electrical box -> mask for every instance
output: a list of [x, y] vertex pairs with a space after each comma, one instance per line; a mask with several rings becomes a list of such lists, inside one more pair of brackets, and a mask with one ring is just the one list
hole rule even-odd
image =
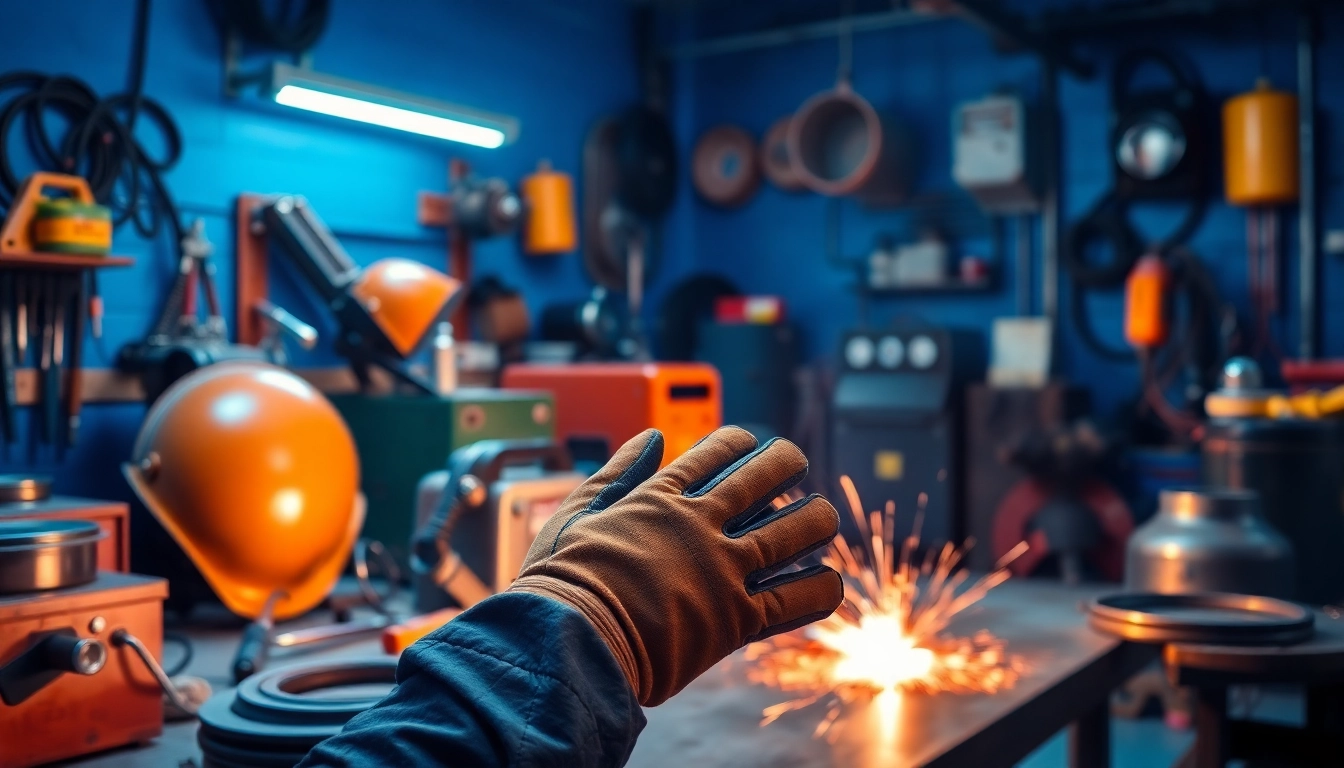
[[[923, 509], [922, 542], [937, 549], [943, 542], [960, 541], [962, 530], [960, 507], [964, 483], [960, 449], [960, 424], [964, 385], [983, 376], [985, 367], [983, 335], [975, 331], [922, 326], [849, 332], [843, 340], [832, 404], [830, 449], [833, 481], [849, 475], [866, 510], [882, 509], [888, 500], [895, 503], [895, 535], [900, 538], [911, 534], [916, 516]], [[850, 542], [857, 533], [848, 513], [841, 514], [841, 532]], [[834, 499], [844, 499], [844, 493], [837, 487]]]
[[993, 95], [980, 100], [963, 103], [955, 109], [952, 122], [953, 176], [956, 183], [968, 191], [986, 212], [1001, 215], [1015, 215], [1033, 212], [1039, 208], [1039, 159], [1032, 136], [1031, 111], [1020, 97], [1012, 95]]

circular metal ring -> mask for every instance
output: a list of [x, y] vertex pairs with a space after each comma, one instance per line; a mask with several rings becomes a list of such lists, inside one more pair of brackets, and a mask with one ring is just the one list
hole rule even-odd
[[298, 762], [313, 746], [338, 732], [351, 718], [377, 703], [385, 695], [384, 691], [338, 696], [317, 697], [304, 694], [346, 686], [369, 685], [395, 685], [396, 658], [379, 657], [341, 662], [311, 663], [276, 669], [248, 678], [238, 688], [215, 695], [201, 707], [199, 714], [201, 725], [198, 737], [206, 768], [291, 766]]
[[1224, 645], [1289, 645], [1309, 639], [1314, 631], [1314, 613], [1300, 605], [1266, 597], [1221, 593], [1185, 594], [1124, 593], [1098, 598], [1089, 605], [1089, 623], [1094, 629], [1137, 642], [1154, 643], [1202, 643]]

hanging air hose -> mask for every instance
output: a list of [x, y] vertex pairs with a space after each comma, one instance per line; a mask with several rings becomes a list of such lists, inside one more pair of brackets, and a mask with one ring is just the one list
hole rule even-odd
[[[177, 163], [182, 149], [181, 133], [169, 113], [157, 102], [142, 95], [150, 2], [139, 0], [128, 91], [100, 99], [88, 84], [68, 76], [52, 76], [24, 70], [0, 75], [0, 97], [18, 91], [0, 110], [0, 205], [10, 206], [23, 180], [16, 173], [8, 150], [13, 144], [10, 133], [21, 123], [37, 168], [85, 177], [96, 199], [113, 209], [116, 226], [131, 220], [140, 236], [154, 238], [166, 224], [177, 242], [183, 234], [177, 206], [161, 176]], [[138, 116], [142, 115], [155, 127], [165, 148], [162, 157], [153, 158], [134, 136]]]

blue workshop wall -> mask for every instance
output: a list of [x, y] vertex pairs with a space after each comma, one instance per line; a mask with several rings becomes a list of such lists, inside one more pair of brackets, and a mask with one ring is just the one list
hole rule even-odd
[[[232, 202], [240, 191], [303, 193], [360, 264], [394, 254], [444, 268], [446, 250], [443, 232], [419, 228], [415, 219], [417, 191], [445, 189], [448, 160], [465, 157], [479, 173], [518, 181], [543, 157], [577, 177], [584, 134], [593, 120], [630, 102], [636, 93], [626, 6], [614, 0], [493, 0], [392, 0], [384, 2], [337, 1], [328, 31], [314, 51], [314, 66], [327, 73], [520, 117], [523, 130], [516, 144], [490, 151], [384, 131], [286, 109], [252, 96], [232, 101], [222, 95], [221, 43], [201, 0], [159, 0], [153, 9], [145, 93], [165, 106], [181, 127], [185, 151], [167, 179], [187, 218], [201, 217], [215, 246], [223, 303], [233, 324]], [[40, 3], [5, 2], [5, 22], [0, 27], [0, 69], [72, 74], [106, 95], [125, 88], [134, 6], [129, 0], [56, 0]], [[138, 405], [96, 405], [86, 409], [78, 446], [60, 461], [47, 448], [12, 450], [0, 458], [4, 470], [54, 472], [59, 492], [127, 499], [117, 465], [127, 457], [145, 409]], [[168, 241], [146, 242], [125, 226], [117, 232], [115, 251], [137, 257], [134, 268], [105, 271], [101, 283], [107, 309], [104, 339], [88, 345], [85, 359], [90, 367], [110, 367], [120, 346], [145, 334], [171, 281], [173, 256]], [[475, 252], [477, 275], [495, 274], [523, 290], [534, 313], [550, 301], [583, 296], [590, 286], [577, 256], [523, 260], [511, 239], [481, 243]], [[329, 330], [324, 312], [275, 265], [272, 298], [321, 330]], [[336, 359], [324, 348], [294, 363], [329, 363]], [[19, 172], [26, 172], [21, 138], [9, 139]], [[161, 144], [141, 120], [142, 139], [155, 151]]]
[[[840, 332], [860, 322], [860, 310], [850, 289], [854, 275], [824, 262], [827, 200], [808, 193], [784, 193], [766, 182], [756, 197], [741, 209], [724, 212], [691, 195], [677, 214], [687, 227], [678, 241], [690, 270], [722, 271], [749, 291], [782, 294], [804, 334], [810, 358], [832, 358]], [[924, 161], [920, 189], [923, 194], [956, 193], [950, 174], [950, 114], [955, 105], [1006, 86], [1034, 98], [1040, 91], [1040, 68], [1034, 57], [998, 55], [984, 31], [950, 19], [856, 35], [853, 50], [854, 86], [878, 108], [909, 122], [920, 136]], [[1257, 75], [1267, 74], [1280, 89], [1296, 91], [1294, 16], [1270, 14], [1243, 34], [1212, 34], [1189, 26], [1108, 43], [1086, 42], [1077, 49], [1102, 67], [1098, 77], [1084, 82], [1066, 74], [1061, 77], [1063, 193], [1066, 226], [1084, 213], [1111, 184], [1107, 145], [1110, 67], [1117, 53], [1141, 42], [1176, 48], [1194, 61], [1216, 103], [1251, 88]], [[722, 122], [741, 125], [759, 138], [776, 119], [794, 111], [807, 97], [834, 85], [838, 59], [837, 43], [831, 38], [680, 63], [677, 76], [694, 84], [677, 108], [687, 154], [699, 133]], [[1344, 170], [1344, 135], [1336, 129], [1344, 106], [1344, 14], [1327, 14], [1319, 63], [1322, 213], [1323, 229], [1341, 226], [1338, 180]], [[908, 314], [936, 323], [988, 328], [992, 318], [1016, 313], [1010, 226], [1008, 256], [1000, 264], [1000, 289], [991, 295], [876, 299], [869, 320], [877, 325]], [[1220, 191], [1191, 245], [1214, 269], [1221, 291], [1247, 312], [1244, 213], [1222, 204]], [[1093, 387], [1099, 407], [1109, 412], [1137, 394], [1136, 366], [1104, 362], [1083, 345], [1065, 317], [1059, 354], [1065, 375]], [[835, 3], [793, 1], [743, 4], [734, 14], [718, 4], [700, 12], [693, 23], [700, 38], [767, 27], [814, 9], [813, 18], [834, 13]], [[878, 233], [892, 233], [898, 241], [913, 237], [918, 218], [901, 211], [869, 211], [848, 200], [842, 204], [841, 254], [855, 259], [867, 255]], [[1320, 300], [1325, 355], [1344, 355], [1344, 266], [1336, 256], [1324, 256]], [[1119, 293], [1097, 296], [1088, 306], [1101, 336], [1113, 345], [1121, 344], [1122, 297]], [[1296, 307], [1296, 210], [1284, 212], [1285, 305]], [[993, 243], [975, 217], [959, 216], [963, 253], [994, 256]], [[1137, 215], [1141, 230], [1155, 236], [1172, 228], [1183, 208], [1146, 205]], [[1277, 330], [1282, 349], [1295, 349], [1296, 317], [1291, 308]], [[1031, 12], [1076, 1], [1010, 0], [1011, 7]], [[1039, 309], [1039, 228], [1033, 232], [1034, 291]], [[859, 12], [883, 10], [878, 3], [860, 3]], [[1068, 308], [1067, 284], [1060, 306]]]

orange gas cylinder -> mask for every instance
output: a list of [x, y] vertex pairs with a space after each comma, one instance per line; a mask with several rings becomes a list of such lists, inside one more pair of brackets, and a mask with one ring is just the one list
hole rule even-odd
[[1299, 173], [1298, 140], [1298, 101], [1293, 94], [1272, 90], [1267, 80], [1262, 77], [1254, 91], [1236, 96], [1226, 102], [1223, 108], [1224, 157], [1227, 201], [1235, 205], [1248, 206], [1266, 206], [1290, 203], [1298, 199]]
[[569, 175], [553, 170], [548, 161], [542, 161], [534, 173], [524, 178], [520, 186], [521, 193], [527, 212], [523, 233], [523, 250], [530, 255], [546, 255], [567, 253], [575, 250], [577, 244], [573, 184]]
[[1166, 298], [1169, 287], [1170, 274], [1160, 255], [1150, 253], [1142, 256], [1126, 280], [1125, 325], [1125, 335], [1128, 342], [1135, 347], [1151, 348], [1161, 345], [1167, 338]]

